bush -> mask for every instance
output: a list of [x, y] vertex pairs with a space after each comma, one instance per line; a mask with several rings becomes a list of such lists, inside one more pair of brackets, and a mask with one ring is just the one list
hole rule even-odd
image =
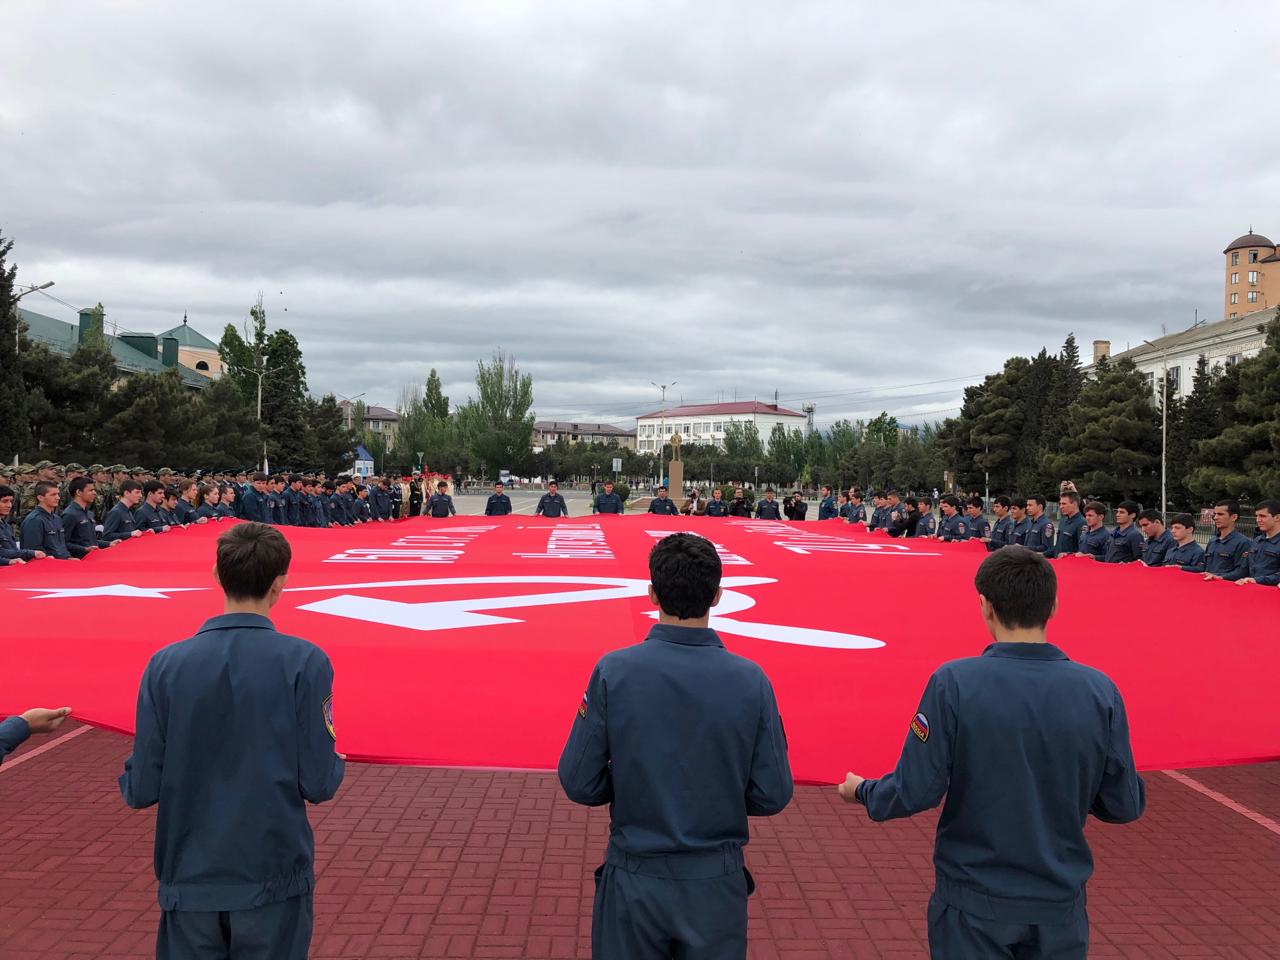
[[[720, 485], [723, 499], [727, 502], [732, 500], [734, 496], [736, 487], [732, 484]], [[756, 494], [754, 490], [747, 488], [743, 488], [744, 497], [748, 503], [753, 505], [756, 498]]]
[[614, 481], [614, 493], [617, 494], [625, 506], [631, 492], [629, 486], [626, 482], [618, 481]]

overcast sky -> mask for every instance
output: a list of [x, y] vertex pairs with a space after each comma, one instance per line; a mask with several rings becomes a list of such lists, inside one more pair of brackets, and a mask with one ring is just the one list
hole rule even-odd
[[[102, 301], [121, 329], [157, 332], [183, 317], [216, 341], [227, 322], [241, 322], [261, 289], [272, 325], [285, 325], [301, 340], [311, 388], [395, 406], [402, 387], [438, 367], [453, 402], [466, 400], [477, 361], [503, 347], [534, 377], [537, 416], [619, 422], [658, 407], [657, 383], [677, 381], [671, 400], [762, 399], [816, 403], [819, 424], [886, 409], [910, 421], [953, 413], [963, 388], [1014, 354], [1057, 349], [1067, 335], [1132, 344], [1222, 313], [1222, 248], [1250, 227], [1280, 240], [1280, 127], [1274, 122], [1280, 18], [1202, 3], [952, 4], [676, 2], [612, 3], [98, 3], [7, 0], [0, 44], [0, 231], [14, 239], [20, 282], [57, 281], [51, 292], [77, 307]], [[74, 312], [37, 294], [23, 304], [68, 320]]]

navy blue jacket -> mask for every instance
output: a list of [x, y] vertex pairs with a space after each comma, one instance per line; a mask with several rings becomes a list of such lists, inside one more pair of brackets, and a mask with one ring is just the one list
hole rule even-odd
[[162, 531], [164, 527], [169, 525], [161, 515], [158, 509], [143, 500], [134, 512], [134, 521], [138, 529], [154, 531], [158, 533]]
[[781, 519], [781, 504], [776, 500], [771, 500], [762, 497], [756, 504], [755, 513], [756, 517], [760, 519], [771, 520], [777, 520]]
[[666, 515], [679, 515], [679, 509], [674, 502], [668, 497], [666, 498], [654, 497], [649, 504], [647, 512], [651, 514]]
[[19, 549], [11, 527], [7, 517], [0, 519], [0, 566], [7, 565], [13, 560], [29, 561], [35, 559], [35, 551], [28, 549]]
[[943, 541], [964, 541], [970, 536], [970, 526], [968, 518], [958, 512], [951, 516], [942, 518], [938, 532]]
[[726, 651], [714, 630], [656, 624], [643, 642], [607, 653], [594, 668], [558, 765], [559, 778], [569, 800], [591, 806], [611, 804], [610, 849], [614, 852], [637, 857], [674, 854], [718, 854], [706, 877], [725, 874], [723, 854], [737, 854], [749, 839], [747, 816], [775, 815], [791, 800], [793, 787], [784, 732], [771, 685], [758, 664]]
[[175, 504], [174, 515], [179, 525], [188, 525], [193, 523], [198, 519], [197, 514], [197, 508], [193, 507], [190, 503], [181, 497], [179, 497]]
[[1172, 536], [1166, 529], [1158, 537], [1144, 539], [1141, 561], [1148, 566], [1157, 567], [1164, 565], [1167, 552], [1176, 545]]
[[1064, 516], [1059, 519], [1057, 541], [1055, 546], [1054, 555], [1058, 557], [1076, 554], [1081, 551], [1081, 536], [1087, 525], [1082, 513], [1078, 512], [1069, 517]]
[[1054, 525], [1045, 513], [1033, 520], [1028, 516], [1024, 522], [1026, 526], [1023, 538], [1020, 542], [1029, 549], [1051, 558], [1055, 556], [1055, 532]]
[[30, 735], [29, 724], [20, 716], [10, 716], [0, 723], [0, 764], [5, 757], [28, 739]]
[[1248, 557], [1248, 576], [1261, 585], [1274, 586], [1280, 584], [1280, 533], [1268, 538], [1260, 533], [1253, 540]]
[[729, 514], [729, 503], [722, 498], [717, 499], [713, 496], [707, 503], [706, 508], [706, 515], [713, 517], [727, 517]]
[[237, 518], [236, 508], [233, 503], [228, 503], [224, 501], [220, 501], [216, 509], [217, 514], [219, 518]]
[[1006, 514], [1005, 516], [997, 519], [990, 531], [990, 541], [987, 546], [989, 551], [993, 551], [1002, 547], [1013, 543], [1014, 522], [1010, 514]]
[[63, 525], [61, 517], [37, 506], [23, 519], [20, 531], [20, 540], [25, 549], [44, 551], [50, 557], [61, 559], [71, 559], [71, 554], [68, 549]]
[[1213, 574], [1229, 581], [1236, 581], [1247, 576], [1249, 554], [1251, 542], [1236, 529], [1225, 539], [1218, 533], [1211, 539], [1202, 556], [1197, 572]]
[[557, 492], [556, 494], [545, 493], [541, 496], [535, 510], [535, 515], [541, 515], [549, 518], [568, 517], [567, 506], [563, 496]]
[[102, 534], [104, 540], [109, 541], [128, 539], [138, 527], [132, 510], [121, 500], [116, 503], [107, 514], [104, 522]]
[[81, 557], [91, 552], [92, 548], [110, 547], [110, 542], [98, 537], [94, 517], [74, 500], [62, 511], [62, 523], [68, 551], [74, 556]]
[[819, 502], [818, 516], [818, 520], [838, 519], [840, 515], [838, 510], [836, 497], [829, 495]]
[[1168, 567], [1180, 567], [1193, 570], [1202, 570], [1204, 549], [1194, 540], [1192, 540], [1185, 545], [1178, 545], [1175, 541], [1169, 548], [1164, 557], [1164, 565]]
[[872, 510], [868, 527], [869, 530], [880, 529], [887, 529], [889, 521], [889, 511], [887, 507], [883, 506], [874, 506]]
[[332, 722], [332, 668], [326, 655], [312, 643], [276, 632], [269, 618], [251, 614], [232, 614], [210, 618], [194, 637], [163, 648], [151, 658], [140, 683], [134, 749], [118, 782], [126, 804], [138, 810], [158, 803], [154, 860], [161, 907], [166, 910], [211, 911], [245, 910], [309, 893], [313, 887], [314, 840], [303, 802], [319, 803], [332, 798], [342, 780], [345, 766], [335, 750]]
[[268, 522], [266, 503], [266, 494], [260, 493], [253, 487], [249, 485], [238, 499], [239, 511], [239, 516], [246, 520], [260, 522]]
[[207, 503], [202, 503], [195, 511], [195, 519], [216, 520], [219, 516], [217, 508]]
[[512, 504], [508, 495], [495, 493], [490, 495], [486, 502], [485, 511], [484, 515], [489, 516], [504, 516], [512, 514]]
[[615, 492], [602, 492], [596, 496], [594, 503], [594, 509], [596, 513], [605, 514], [622, 514], [624, 511], [624, 506], [621, 497]]
[[1092, 530], [1087, 527], [1081, 532], [1080, 547], [1080, 552], [1087, 554], [1094, 559], [1100, 561], [1104, 560], [1111, 540], [1111, 532], [1102, 524], [1096, 530]]
[[1094, 864], [1083, 828], [1089, 813], [1109, 824], [1135, 821], [1145, 809], [1145, 784], [1134, 767], [1125, 708], [1117, 687], [1101, 671], [1071, 662], [1057, 646], [1036, 643], [992, 643], [981, 656], [946, 662], [929, 680], [895, 770], [882, 779], [864, 781], [856, 793], [876, 822], [911, 815], [934, 807], [946, 796], [935, 842], [936, 895], [945, 903], [986, 920], [1028, 924], [1064, 922], [1074, 916]]
[[1106, 548], [1104, 562], [1111, 563], [1129, 563], [1142, 559], [1145, 545], [1145, 538], [1136, 524], [1131, 524], [1125, 529], [1118, 526], [1112, 531], [1110, 540]]
[[426, 513], [430, 516], [437, 518], [442, 518], [457, 514], [451, 497], [447, 494], [436, 493], [432, 495], [427, 504]]
[[862, 523], [866, 521], [865, 505], [861, 504], [854, 504], [851, 500], [840, 509], [841, 515], [846, 522], [851, 523]]
[[912, 535], [916, 537], [933, 537], [937, 531], [937, 519], [931, 510], [921, 512]]
[[975, 517], [967, 513], [965, 515], [965, 521], [968, 528], [968, 538], [981, 540], [990, 536], [991, 528], [989, 523], [984, 515], [980, 515]]

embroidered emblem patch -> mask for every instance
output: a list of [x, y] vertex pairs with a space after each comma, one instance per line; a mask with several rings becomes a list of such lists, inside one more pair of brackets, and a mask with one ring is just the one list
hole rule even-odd
[[927, 742], [930, 730], [927, 718], [923, 713], [917, 713], [911, 722], [910, 727], [911, 732], [922, 742]]
[[336, 733], [333, 718], [333, 695], [331, 694], [324, 701], [322, 709], [323, 716], [326, 728], [332, 738], [336, 741]]
[[579, 717], [585, 719], [588, 711], [588, 698], [586, 693], [584, 693], [582, 700], [578, 708], [578, 713]]

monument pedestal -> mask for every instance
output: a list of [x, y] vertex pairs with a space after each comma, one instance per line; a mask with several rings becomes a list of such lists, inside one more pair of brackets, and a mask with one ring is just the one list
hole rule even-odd
[[673, 460], [668, 465], [668, 481], [669, 495], [678, 505], [683, 497], [683, 462], [679, 460]]

